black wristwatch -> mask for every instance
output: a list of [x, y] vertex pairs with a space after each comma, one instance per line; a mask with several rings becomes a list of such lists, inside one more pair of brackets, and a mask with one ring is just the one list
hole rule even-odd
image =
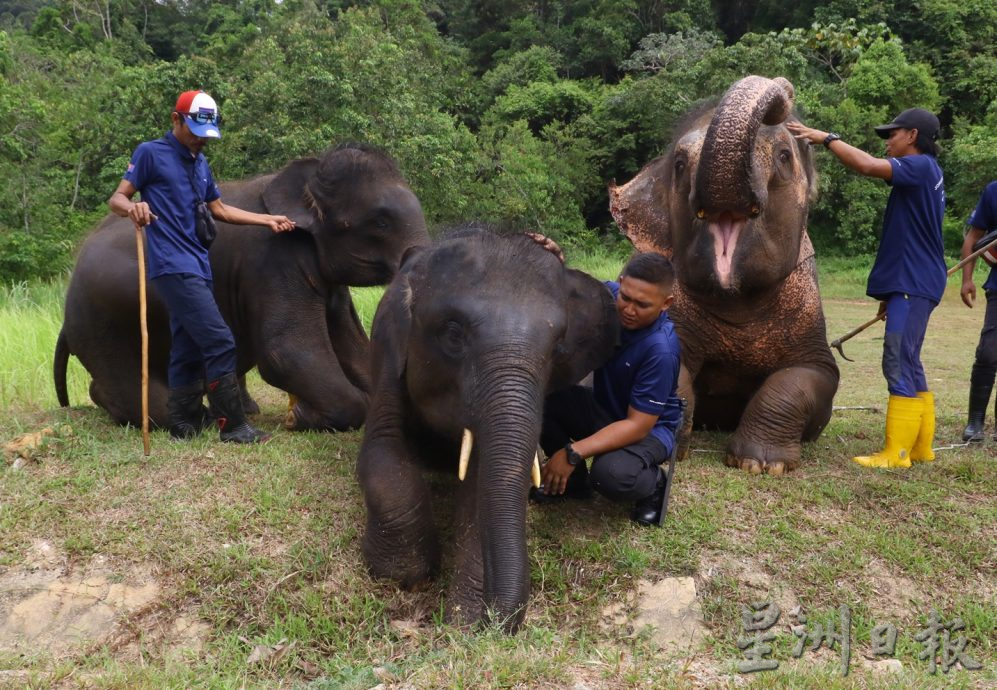
[[583, 462], [583, 458], [576, 452], [574, 450], [570, 442], [564, 447], [567, 457], [567, 461], [570, 466], [574, 467], [578, 465]]
[[827, 134], [827, 135], [823, 141], [824, 148], [829, 148], [830, 144], [834, 141], [841, 140], [841, 136], [836, 133], [832, 132]]

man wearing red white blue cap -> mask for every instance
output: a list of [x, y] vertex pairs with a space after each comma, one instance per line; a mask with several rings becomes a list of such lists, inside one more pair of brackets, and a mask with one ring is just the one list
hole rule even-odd
[[[214, 300], [208, 250], [197, 231], [199, 213], [230, 224], [268, 226], [274, 233], [292, 230], [295, 224], [288, 217], [255, 213], [224, 204], [202, 149], [209, 139], [221, 138], [219, 110], [213, 98], [202, 90], [181, 93], [171, 115], [172, 129], [160, 139], [139, 144], [120, 183], [108, 202], [111, 212], [130, 219], [139, 227], [146, 227], [148, 277], [168, 307], [172, 339], [169, 369], [168, 425], [173, 439], [191, 439], [212, 421], [202, 403], [205, 390], [215, 413], [222, 441], [241, 443], [261, 443], [270, 437], [249, 424], [244, 413], [236, 371], [235, 341]], [[141, 201], [132, 201], [136, 193], [141, 193]]]

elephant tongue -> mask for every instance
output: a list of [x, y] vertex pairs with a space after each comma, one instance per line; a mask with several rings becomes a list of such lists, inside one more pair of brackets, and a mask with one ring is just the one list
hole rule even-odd
[[708, 230], [713, 235], [716, 260], [716, 272], [720, 283], [723, 288], [731, 288], [731, 277], [732, 259], [740, 231], [744, 223], [743, 219], [735, 219], [734, 215], [729, 212], [724, 212], [716, 220], [709, 223]]

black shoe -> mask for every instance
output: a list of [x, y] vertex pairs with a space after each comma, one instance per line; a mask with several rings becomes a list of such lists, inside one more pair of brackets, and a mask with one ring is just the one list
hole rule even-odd
[[198, 381], [191, 384], [170, 389], [168, 393], [168, 426], [171, 437], [176, 440], [188, 440], [197, 436], [206, 428], [211, 425], [212, 419], [207, 409], [202, 403], [204, 395], [204, 381]]
[[208, 396], [211, 406], [217, 417], [217, 422], [220, 432], [220, 441], [244, 444], [264, 443], [271, 439], [271, 435], [257, 429], [248, 423], [242, 404], [241, 392], [236, 376], [232, 372], [208, 384]]
[[661, 516], [666, 486], [666, 475], [659, 467], [659, 474], [657, 484], [653, 493], [647, 497], [637, 501], [631, 514], [631, 520], [643, 526], [660, 526]]
[[984, 441], [985, 416], [995, 379], [995, 369], [990, 366], [974, 363], [970, 377], [968, 422], [962, 434], [963, 442], [979, 443]]
[[529, 500], [540, 505], [559, 503], [567, 499], [588, 500], [593, 497], [593, 490], [589, 482], [587, 465], [580, 463], [569, 477], [564, 494], [544, 494], [541, 488], [531, 487], [529, 493]]
[[984, 442], [984, 414], [971, 415], [968, 423], [962, 433], [962, 438], [963, 442], [978, 443]]

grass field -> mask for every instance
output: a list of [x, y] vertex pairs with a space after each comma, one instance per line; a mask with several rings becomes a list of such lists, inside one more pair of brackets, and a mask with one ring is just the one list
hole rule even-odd
[[[879, 368], [883, 326], [876, 325], [844, 345], [853, 362], [842, 362], [836, 412], [821, 438], [805, 447], [802, 468], [784, 477], [750, 476], [721, 465], [724, 434], [698, 433], [689, 459], [679, 465], [665, 529], [640, 529], [628, 521], [626, 508], [603, 501], [528, 509], [532, 591], [524, 630], [513, 638], [488, 629], [469, 636], [440, 622], [447, 573], [422, 592], [406, 592], [367, 576], [358, 547], [365, 513], [352, 469], [362, 434], [288, 433], [280, 429], [286, 398], [251, 375], [249, 383], [263, 410], [257, 425], [276, 432], [273, 442], [258, 449], [224, 446], [208, 434], [189, 444], [170, 443], [164, 432], [153, 432], [151, 457], [143, 457], [140, 432], [115, 426], [88, 401], [86, 372], [72, 361], [69, 409], [58, 409], [51, 383], [51, 357], [59, 327], [63, 282], [0, 290], [0, 442], [52, 427], [34, 461], [16, 470], [0, 464], [0, 612], [10, 611], [12, 592], [26, 582], [79, 582], [119, 593], [124, 610], [101, 643], [65, 639], [37, 622], [37, 642], [17, 649], [5, 637], [0, 613], [0, 687], [63, 688], [740, 688], [997, 688], [997, 441], [957, 448], [966, 412], [968, 377], [983, 312], [962, 306], [955, 280], [933, 317], [922, 356], [938, 403], [937, 462], [899, 471], [866, 470], [848, 458], [881, 447], [887, 393]], [[639, 583], [674, 576], [693, 576], [709, 635], [680, 656], [663, 656], [633, 623]], [[829, 340], [874, 316], [877, 306], [863, 296], [868, 260], [820, 264]], [[743, 606], [762, 601], [778, 601], [783, 610], [772, 646], [779, 669], [755, 674], [738, 673]], [[961, 617], [967, 653], [984, 668], [932, 674], [916, 639], [934, 608], [945, 622]], [[813, 622], [836, 618], [846, 604], [852, 619], [850, 674], [842, 677], [837, 649], [793, 655], [792, 613], [802, 609]], [[899, 631], [892, 665], [870, 654], [871, 629], [889, 622]], [[587, 256], [578, 264], [600, 277], [613, 277], [616, 259]], [[369, 324], [380, 291], [355, 290], [359, 310]], [[455, 480], [441, 477], [433, 485], [440, 494]], [[619, 621], [607, 623], [611, 608], [623, 613]]]

